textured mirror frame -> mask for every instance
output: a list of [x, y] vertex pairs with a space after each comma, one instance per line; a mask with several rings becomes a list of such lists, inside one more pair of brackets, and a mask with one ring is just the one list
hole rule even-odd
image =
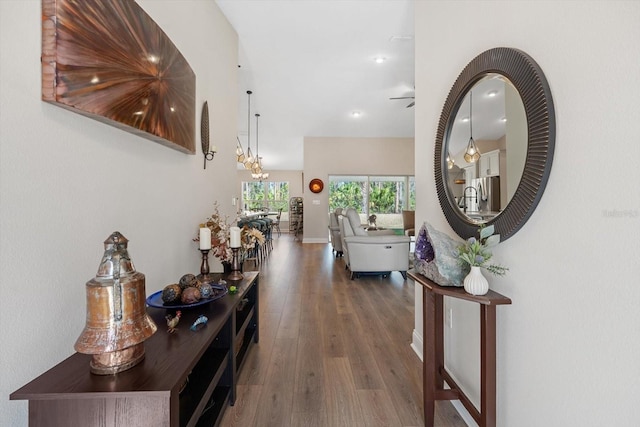
[[520, 182], [512, 198], [500, 214], [484, 224], [493, 226], [503, 242], [520, 229], [532, 214], [541, 198], [550, 174], [555, 144], [555, 112], [549, 85], [539, 65], [526, 53], [512, 48], [500, 47], [485, 51], [472, 60], [459, 75], [449, 93], [441, 114], [436, 137], [435, 152], [435, 178], [438, 197], [445, 216], [451, 226], [458, 235], [464, 238], [476, 236], [480, 224], [472, 221], [461, 213], [459, 209], [452, 203], [447, 193], [446, 180], [446, 152], [448, 139], [456, 113], [465, 95], [473, 85], [489, 73], [497, 73], [506, 77], [517, 90], [523, 102], [527, 120], [528, 144], [525, 165]]

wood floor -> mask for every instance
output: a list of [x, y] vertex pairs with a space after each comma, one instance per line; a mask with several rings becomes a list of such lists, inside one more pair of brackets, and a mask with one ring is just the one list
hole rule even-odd
[[[342, 259], [334, 258], [329, 244], [302, 244], [289, 235], [274, 238], [274, 248], [268, 259], [260, 265], [260, 343], [251, 349], [239, 379], [236, 405], [227, 409], [220, 426], [298, 427], [407, 426], [423, 426], [421, 362], [410, 346], [414, 322], [414, 286], [412, 281], [404, 281], [396, 271], [388, 278], [373, 276], [350, 280]], [[449, 402], [437, 402], [435, 426], [467, 426]]]

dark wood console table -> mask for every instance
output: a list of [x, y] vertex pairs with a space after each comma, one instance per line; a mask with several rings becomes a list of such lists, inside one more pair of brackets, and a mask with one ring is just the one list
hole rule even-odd
[[[238, 289], [237, 294], [229, 294], [208, 304], [182, 310], [182, 316], [176, 332], [170, 335], [167, 331], [165, 316], [170, 310], [148, 307], [147, 311], [158, 326], [158, 331], [144, 342], [146, 358], [135, 367], [115, 375], [101, 376], [91, 374], [89, 370], [90, 355], [76, 353], [10, 395], [10, 400], [29, 400], [29, 426], [100, 426], [104, 427], [137, 426], [173, 427], [214, 426], [218, 424], [227, 405], [235, 402], [237, 376], [252, 342], [257, 343], [259, 338], [258, 272], [246, 272], [242, 280], [236, 281], [227, 280], [228, 286], [235, 285]], [[189, 328], [201, 313], [208, 317], [208, 323], [195, 332]]]
[[[480, 427], [495, 427], [496, 423], [496, 305], [512, 304], [509, 298], [490, 290], [486, 295], [476, 296], [466, 293], [463, 288], [440, 286], [413, 270], [407, 272], [409, 277], [422, 286], [423, 318], [423, 386], [425, 426], [432, 427], [434, 422], [434, 406], [436, 400], [460, 400]], [[479, 411], [454, 381], [444, 366], [444, 324], [443, 300], [444, 296], [466, 300], [480, 304], [481, 340], [480, 356], [481, 364], [481, 406]], [[445, 380], [451, 389], [444, 389]]]

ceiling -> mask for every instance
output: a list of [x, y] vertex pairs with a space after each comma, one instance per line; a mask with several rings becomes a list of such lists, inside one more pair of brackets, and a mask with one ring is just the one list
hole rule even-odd
[[[414, 51], [413, 0], [216, 0], [218, 5], [238, 34], [240, 47], [238, 135], [246, 152], [247, 146], [248, 111], [246, 90], [252, 90], [250, 120], [251, 150], [256, 151], [256, 113], [260, 114], [258, 139], [264, 170], [303, 170], [303, 140], [305, 136], [318, 137], [414, 137], [414, 108], [405, 108], [413, 99], [390, 100], [391, 97], [414, 96]], [[377, 57], [386, 58], [380, 65], [374, 61]], [[355, 111], [362, 113], [358, 118], [351, 115]]]

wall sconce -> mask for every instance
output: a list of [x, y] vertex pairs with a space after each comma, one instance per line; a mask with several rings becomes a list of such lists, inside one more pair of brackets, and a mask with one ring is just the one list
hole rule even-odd
[[206, 167], [207, 161], [212, 161], [217, 151], [217, 147], [215, 145], [210, 147], [209, 144], [209, 123], [208, 104], [206, 100], [203, 106], [202, 110], [201, 123], [201, 142], [202, 150], [204, 157], [204, 170]]
[[216, 145], [212, 146], [210, 151], [204, 151], [204, 147], [203, 149], [204, 159], [204, 169], [206, 169], [206, 165], [207, 161], [209, 161], [213, 160], [215, 155], [217, 151], [217, 147], [215, 146]]

